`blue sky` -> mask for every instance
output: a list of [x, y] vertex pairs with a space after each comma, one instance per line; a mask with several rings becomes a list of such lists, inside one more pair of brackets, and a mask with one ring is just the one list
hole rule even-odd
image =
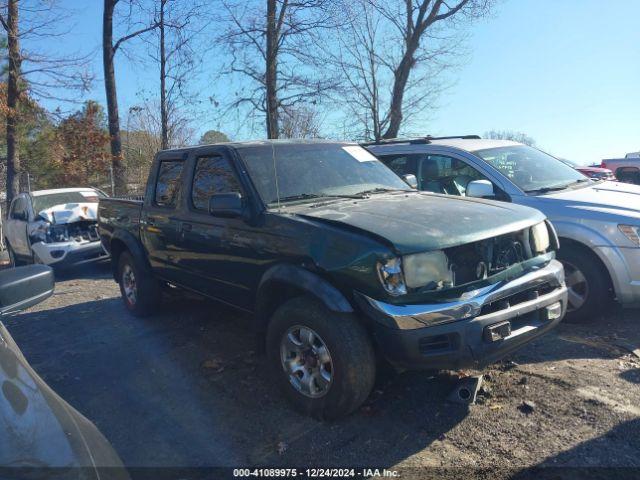
[[[599, 162], [601, 158], [620, 156], [640, 148], [640, 0], [502, 0], [496, 5], [494, 15], [470, 26], [469, 61], [456, 72], [456, 84], [440, 99], [440, 108], [411, 129], [435, 135], [483, 133], [491, 129], [521, 131], [534, 138], [539, 146], [555, 155], [587, 163]], [[54, 47], [63, 51], [96, 50], [94, 65], [97, 80], [88, 97], [104, 103], [104, 87], [100, 78], [102, 74], [101, 39], [102, 0], [63, 0], [76, 14], [74, 32]], [[138, 102], [137, 93], [157, 84], [156, 73], [147, 66], [137, 65], [120, 55], [116, 64], [121, 114], [125, 118], [127, 109]], [[200, 132], [220, 127], [215, 118], [209, 116], [197, 127]], [[209, 75], [203, 75], [199, 89], [203, 92], [214, 91]]]

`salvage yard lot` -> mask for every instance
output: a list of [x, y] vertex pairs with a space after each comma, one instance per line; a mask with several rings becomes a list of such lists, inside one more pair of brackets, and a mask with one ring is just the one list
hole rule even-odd
[[34, 369], [64, 398], [95, 423], [113, 445], [127, 466], [240, 466], [261, 465], [314, 466], [350, 465], [387, 467], [464, 466], [519, 469], [530, 466], [640, 466], [640, 359], [630, 351], [640, 348], [640, 310], [615, 311], [605, 320], [587, 325], [562, 324], [556, 331], [524, 348], [508, 361], [487, 370], [488, 380], [476, 406], [467, 407], [445, 401], [456, 380], [453, 373], [432, 378], [423, 372], [384, 377], [360, 412], [340, 421], [323, 424], [292, 411], [268, 378], [262, 356], [255, 355], [247, 317], [218, 304], [194, 298], [167, 300], [162, 314], [140, 320], [126, 313], [107, 263], [87, 266], [61, 278], [52, 299], [4, 322]]

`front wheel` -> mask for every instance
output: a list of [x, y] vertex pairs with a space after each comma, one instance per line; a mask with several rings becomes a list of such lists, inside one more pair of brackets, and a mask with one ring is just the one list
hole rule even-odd
[[267, 355], [277, 381], [286, 396], [299, 411], [321, 419], [332, 419], [347, 415], [359, 407], [366, 399], [372, 390], [375, 380], [376, 368], [374, 352], [368, 333], [353, 315], [333, 313], [313, 297], [299, 297], [288, 301], [277, 309], [269, 324], [267, 334]]
[[564, 265], [566, 283], [568, 291], [567, 321], [584, 321], [588, 319], [596, 319], [600, 317], [611, 299], [609, 283], [607, 277], [607, 273], [589, 250], [568, 246], [561, 248], [558, 252], [557, 258]]
[[151, 271], [139, 264], [129, 252], [124, 252], [119, 256], [118, 269], [119, 275], [118, 277], [121, 293], [125, 306], [130, 312], [139, 317], [147, 316], [153, 313], [157, 308], [160, 302], [161, 296], [161, 291], [159, 283]]

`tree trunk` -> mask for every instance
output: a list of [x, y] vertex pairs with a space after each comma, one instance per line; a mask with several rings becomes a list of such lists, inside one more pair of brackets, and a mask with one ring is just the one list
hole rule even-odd
[[413, 55], [417, 47], [410, 46], [394, 73], [394, 83], [393, 87], [389, 113], [389, 126], [383, 136], [384, 139], [388, 139], [397, 138], [399, 133], [403, 118], [403, 98], [414, 61]]
[[160, 18], [159, 22], [160, 36], [160, 86], [161, 90], [160, 94], [161, 98], [161, 137], [162, 149], [169, 149], [168, 118], [167, 104], [166, 81], [166, 62], [165, 39], [165, 28], [164, 17], [166, 0], [160, 0]]
[[104, 0], [103, 29], [103, 56], [105, 87], [107, 104], [108, 120], [112, 161], [112, 171], [114, 190], [116, 195], [125, 195], [127, 192], [127, 187], [126, 174], [123, 161], [117, 96], [114, 63], [115, 51], [113, 45], [113, 16], [115, 5], [118, 0]]
[[277, 57], [278, 43], [276, 21], [276, 0], [267, 0], [267, 23], [266, 46], [266, 65], [265, 76], [266, 98], [266, 121], [267, 137], [270, 139], [277, 139], [279, 135], [278, 108], [277, 87]]
[[18, 148], [17, 128], [18, 106], [20, 93], [19, 88], [21, 69], [21, 55], [19, 43], [19, 23], [18, 0], [9, 0], [7, 20], [8, 26], [8, 52], [9, 56], [8, 65], [7, 105], [8, 109], [6, 117], [7, 163], [6, 191], [7, 205], [20, 192], [20, 162]]

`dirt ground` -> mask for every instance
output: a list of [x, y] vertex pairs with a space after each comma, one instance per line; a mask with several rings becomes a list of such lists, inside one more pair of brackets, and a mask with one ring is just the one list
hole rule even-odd
[[445, 400], [456, 382], [453, 373], [433, 377], [419, 372], [384, 377], [362, 410], [339, 422], [321, 423], [293, 412], [269, 379], [263, 357], [251, 352], [252, 338], [247, 328], [248, 318], [225, 307], [196, 298], [167, 300], [160, 315], [142, 320], [129, 316], [121, 303], [118, 287], [110, 277], [109, 264], [98, 264], [61, 277], [54, 296], [38, 306], [4, 322], [36, 371], [63, 397], [96, 424], [114, 446], [127, 466], [371, 466], [397, 468], [404, 473], [425, 471], [423, 467], [473, 468], [476, 475], [491, 478], [484, 469], [509, 469], [513, 473], [532, 466], [593, 467], [640, 467], [640, 310], [613, 311], [606, 320], [583, 325], [562, 324], [554, 332], [524, 348], [509, 360], [485, 371], [487, 380], [476, 405], [468, 407]]

